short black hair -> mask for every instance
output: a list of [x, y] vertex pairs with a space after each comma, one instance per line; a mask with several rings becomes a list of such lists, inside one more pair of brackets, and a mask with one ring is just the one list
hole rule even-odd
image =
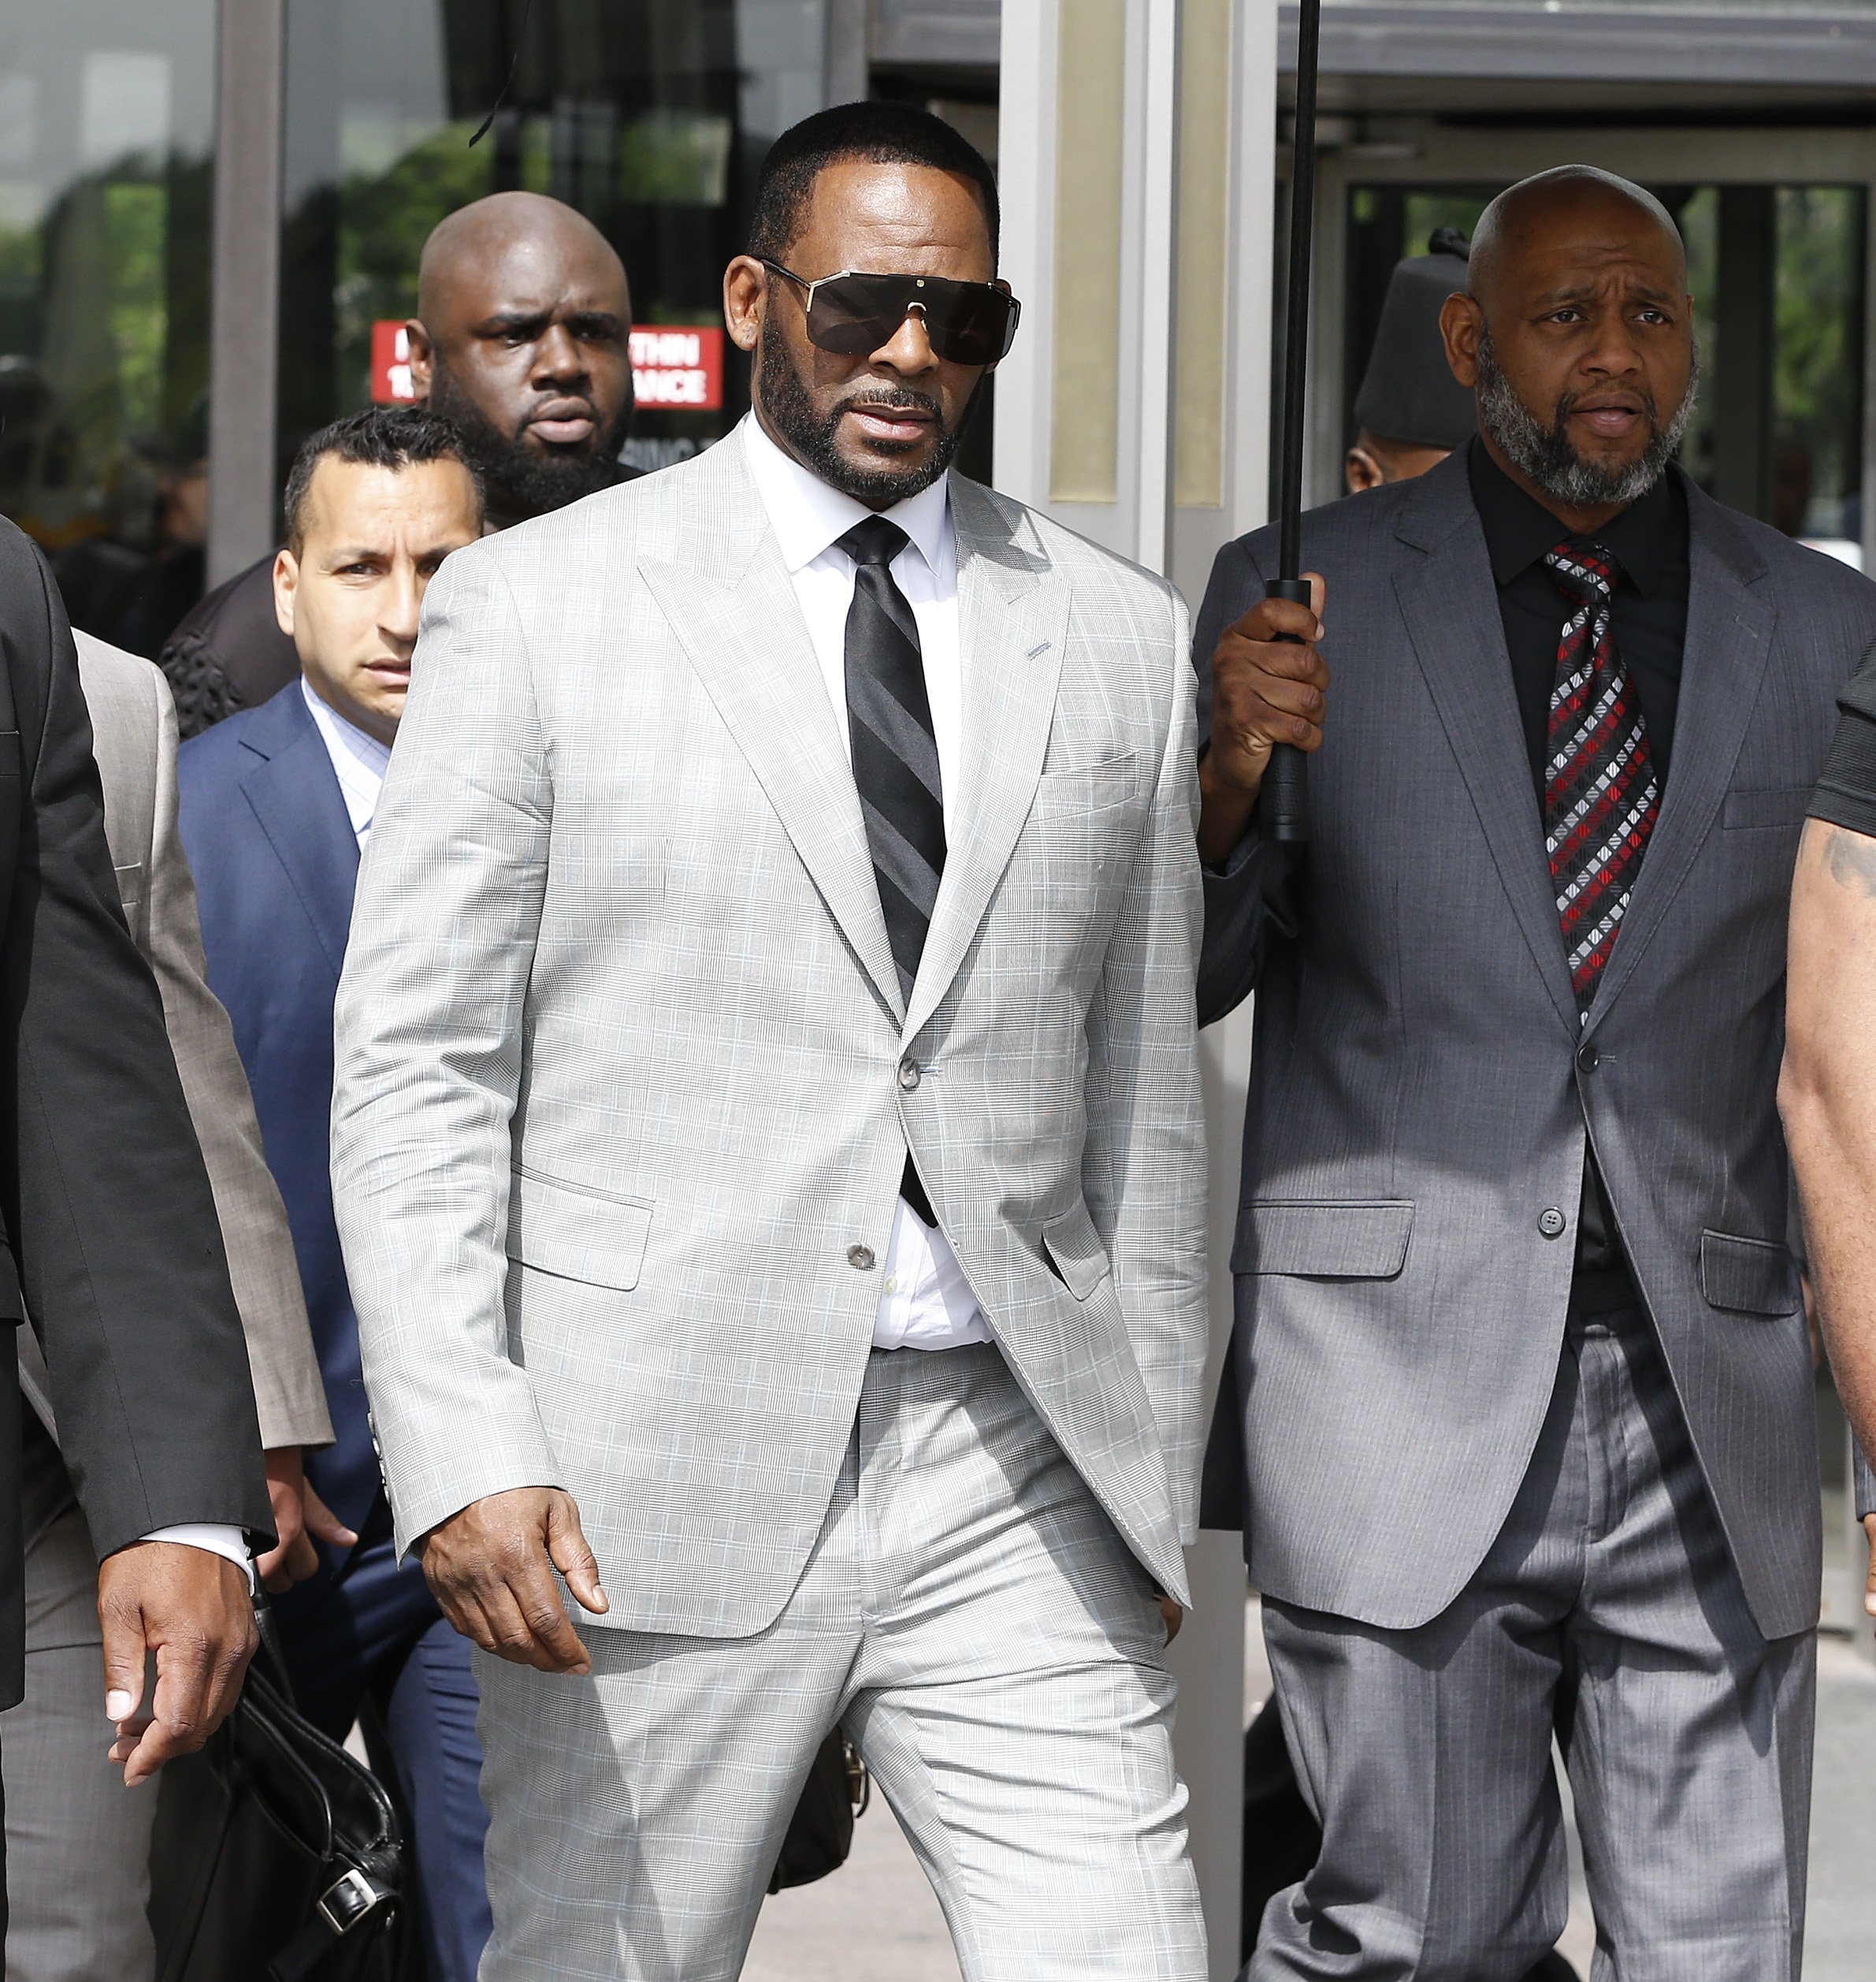
[[485, 494], [482, 479], [452, 422], [421, 405], [376, 406], [344, 416], [311, 435], [297, 450], [282, 500], [289, 548], [299, 557], [304, 544], [303, 511], [318, 463], [329, 457], [347, 463], [398, 470], [440, 460], [455, 460], [466, 471], [474, 488], [478, 523], [484, 515]]
[[857, 158], [873, 162], [925, 165], [960, 177], [975, 186], [985, 212], [994, 262], [998, 244], [1000, 211], [994, 175], [983, 154], [950, 124], [920, 107], [894, 101], [862, 101], [836, 106], [812, 114], [778, 136], [763, 159], [756, 184], [748, 252], [752, 256], [782, 262], [804, 224], [815, 180], [823, 169], [842, 159]]

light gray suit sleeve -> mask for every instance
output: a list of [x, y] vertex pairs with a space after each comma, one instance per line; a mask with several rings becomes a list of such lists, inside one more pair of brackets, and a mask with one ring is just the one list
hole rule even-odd
[[1203, 1435], [1202, 1388], [1208, 1329], [1205, 1131], [1193, 999], [1203, 911], [1195, 837], [1198, 813], [1194, 694], [1185, 605], [1169, 592], [1165, 736], [1152, 810], [1137, 849], [1088, 1022], [1087, 1122], [1083, 1187], [1094, 1224], [1109, 1251], [1125, 1324], [1161, 1434], [1182, 1543], [1194, 1540]]
[[335, 1207], [361, 1334], [364, 1371], [400, 1550], [479, 1498], [509, 1489], [562, 1484], [526, 1374], [510, 1359], [504, 1304], [513, 1117], [520, 1079], [524, 1008], [538, 938], [547, 870], [552, 797], [523, 628], [500, 567], [486, 543], [452, 556], [427, 593], [409, 701], [362, 868], [336, 1017], [333, 1170]]
[[154, 664], [79, 634], [81, 681], [93, 720], [95, 748], [106, 801], [107, 834], [132, 928], [161, 989], [166, 1028], [191, 1121], [205, 1159], [247, 1348], [263, 1446], [329, 1445], [333, 1436], [284, 1205], [268, 1166], [249, 1088], [227, 1015], [209, 987], [195, 887], [176, 827], [178, 725], [167, 682]]

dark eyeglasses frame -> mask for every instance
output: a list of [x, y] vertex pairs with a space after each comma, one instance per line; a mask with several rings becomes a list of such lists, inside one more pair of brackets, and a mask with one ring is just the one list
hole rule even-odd
[[[810, 281], [770, 257], [755, 257], [767, 270], [791, 282], [804, 292], [804, 314], [811, 319], [816, 292], [824, 285], [859, 276], [884, 277], [887, 279], [908, 281], [921, 288], [929, 283], [953, 290], [982, 289], [997, 294], [1009, 304], [1010, 314], [1002, 351], [986, 365], [998, 364], [1011, 348], [1020, 320], [1021, 303], [1005, 288], [996, 283], [979, 284], [939, 277], [924, 277], [873, 270], [846, 270]], [[918, 311], [931, 336], [930, 312], [916, 299], [908, 303], [905, 315]], [[933, 347], [937, 351], [938, 340], [933, 338]], [[941, 359], [948, 354], [938, 351]]]

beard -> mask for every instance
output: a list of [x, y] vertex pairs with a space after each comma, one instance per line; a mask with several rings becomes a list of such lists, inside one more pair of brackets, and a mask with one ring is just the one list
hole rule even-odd
[[1547, 428], [1522, 400], [1496, 359], [1488, 332], [1482, 329], [1477, 355], [1478, 412], [1481, 424], [1512, 463], [1560, 504], [1584, 508], [1633, 503], [1659, 482], [1681, 441], [1695, 405], [1699, 378], [1696, 352], [1685, 396], [1665, 426], [1653, 397], [1643, 396], [1651, 435], [1640, 457], [1625, 467], [1607, 468], [1581, 455], [1570, 437], [1567, 420], [1584, 394], [1567, 392], [1559, 397]]
[[[956, 426], [946, 426], [938, 400], [908, 388], [872, 381], [853, 389], [828, 412], [820, 412], [778, 337], [768, 337], [762, 343], [755, 381], [757, 403], [796, 459], [830, 486], [870, 508], [882, 510], [916, 496], [942, 478], [952, 464], [977, 400], [975, 389]], [[931, 418], [937, 438], [930, 456], [895, 467], [889, 459], [894, 452], [908, 452], [916, 443], [874, 443], [887, 458], [872, 466], [857, 466], [837, 451], [834, 436], [846, 407], [862, 400], [872, 404], [919, 411]]]
[[628, 401], [607, 429], [597, 429], [585, 444], [544, 450], [527, 441], [520, 433], [505, 434], [440, 363], [433, 374], [429, 401], [429, 408], [448, 418], [457, 430], [466, 456], [482, 478], [492, 511], [522, 519], [544, 515], [617, 484], [622, 476], [617, 458], [630, 421], [632, 407]]

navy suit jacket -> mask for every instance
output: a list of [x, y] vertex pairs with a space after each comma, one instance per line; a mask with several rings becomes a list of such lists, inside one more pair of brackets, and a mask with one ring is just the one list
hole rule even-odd
[[228, 1011], [251, 1085], [267, 1156], [286, 1207], [336, 1434], [333, 1447], [307, 1454], [306, 1469], [317, 1492], [348, 1526], [358, 1530], [381, 1486], [366, 1411], [356, 1320], [347, 1287], [333, 1210], [329, 1171], [329, 1116], [333, 1076], [333, 1007], [347, 943], [358, 862], [357, 840], [327, 751], [295, 679], [258, 708], [238, 712], [183, 746], [179, 759], [180, 828], [198, 889], [210, 985]]

